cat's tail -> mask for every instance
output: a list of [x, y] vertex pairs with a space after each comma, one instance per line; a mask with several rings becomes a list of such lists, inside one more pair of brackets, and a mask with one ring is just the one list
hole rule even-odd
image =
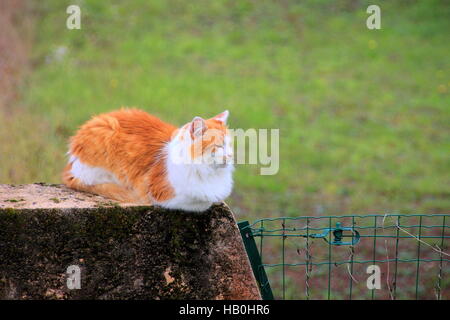
[[91, 185], [87, 185], [80, 181], [78, 178], [74, 177], [71, 171], [72, 167], [72, 163], [68, 163], [64, 169], [62, 173], [62, 180], [65, 185], [70, 188], [77, 190], [91, 193], [103, 196], [107, 198], [127, 203], [137, 203], [141, 204], [150, 205], [150, 201], [144, 200], [136, 195], [134, 191], [127, 188], [114, 183], [106, 183]]

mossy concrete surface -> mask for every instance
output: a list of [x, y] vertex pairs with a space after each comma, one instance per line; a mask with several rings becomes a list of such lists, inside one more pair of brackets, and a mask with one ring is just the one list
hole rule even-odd
[[[125, 206], [101, 197], [73, 191], [59, 185], [41, 184], [26, 185], [0, 185], [0, 299], [259, 299], [260, 295], [232, 212], [225, 204], [217, 204], [204, 213], [196, 213], [130, 205]], [[68, 267], [74, 265], [79, 267], [81, 289], [71, 289], [72, 280], [78, 276], [67, 273]]]

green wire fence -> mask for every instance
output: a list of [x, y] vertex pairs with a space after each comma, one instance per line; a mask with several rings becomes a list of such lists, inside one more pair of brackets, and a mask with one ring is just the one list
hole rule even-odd
[[[286, 217], [260, 219], [250, 224], [247, 220], [239, 223], [242, 238], [252, 266], [255, 277], [259, 285], [263, 299], [431, 299], [450, 299], [450, 276], [450, 257], [446, 242], [450, 237], [449, 230], [450, 214], [380, 214], [376, 215], [314, 216]], [[379, 269], [378, 276], [368, 267], [374, 265]], [[377, 276], [380, 281], [376, 283]]]

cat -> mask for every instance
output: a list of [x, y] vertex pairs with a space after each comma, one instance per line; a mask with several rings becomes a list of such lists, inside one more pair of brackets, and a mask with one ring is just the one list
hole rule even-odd
[[232, 173], [234, 169], [233, 162], [233, 150], [227, 124], [229, 112], [225, 111], [207, 120], [197, 117], [179, 128], [165, 122], [141, 110], [123, 108], [119, 110], [95, 116], [80, 127], [77, 133], [70, 139], [68, 155], [69, 160], [62, 174], [63, 183], [70, 188], [101, 195], [122, 202], [138, 203], [145, 205], [157, 205], [165, 208], [199, 212], [207, 210], [213, 203], [221, 202], [231, 194], [233, 184]]

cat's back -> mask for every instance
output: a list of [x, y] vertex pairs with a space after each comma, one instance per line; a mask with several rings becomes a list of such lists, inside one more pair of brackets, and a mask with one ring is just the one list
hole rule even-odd
[[102, 114], [95, 116], [80, 127], [79, 133], [83, 131], [87, 131], [94, 128], [96, 131], [104, 129], [106, 134], [107, 131], [121, 131], [128, 134], [136, 134], [142, 131], [148, 132], [153, 130], [158, 131], [166, 131], [171, 132], [177, 128], [144, 111], [143, 110], [122, 108], [123, 109]]
[[150, 145], [158, 146], [170, 141], [172, 134], [177, 128], [144, 111], [137, 109], [127, 109], [123, 108], [119, 110], [101, 114], [94, 117], [83, 124], [74, 136], [70, 140], [70, 154], [80, 157], [89, 162], [94, 163], [96, 159], [100, 160], [100, 154], [111, 154], [108, 150], [114, 149], [117, 151], [122, 150], [128, 146], [134, 149]]

